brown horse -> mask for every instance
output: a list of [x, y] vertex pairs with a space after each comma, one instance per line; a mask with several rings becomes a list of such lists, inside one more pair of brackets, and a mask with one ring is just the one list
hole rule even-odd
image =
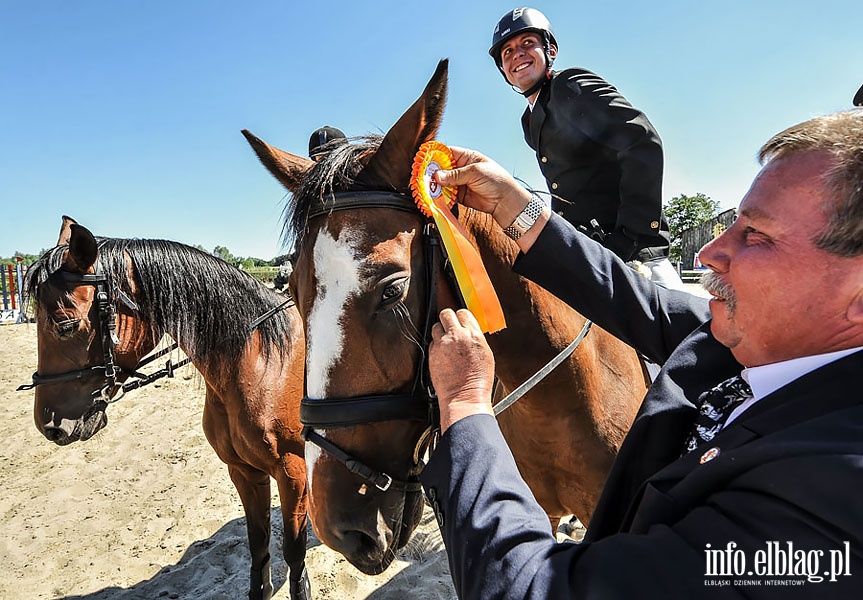
[[[37, 429], [58, 446], [88, 439], [107, 424], [106, 407], [118, 394], [143, 382], [136, 367], [165, 334], [172, 336], [202, 374], [207, 386], [202, 425], [211, 445], [226, 464], [245, 511], [251, 559], [250, 598], [271, 598], [273, 591], [270, 573], [270, 476], [277, 481], [284, 523], [284, 556], [289, 568], [290, 598], [304, 600], [311, 596], [304, 563], [306, 543], [306, 478], [299, 412], [303, 381], [303, 330], [296, 308], [282, 309], [284, 298], [227, 263], [189, 246], [161, 240], [96, 239], [88, 230], [65, 216], [58, 244], [29, 269], [26, 284], [29, 296], [35, 300], [38, 342], [38, 368], [31, 387], [36, 387], [34, 414]], [[252, 322], [266, 312], [274, 313], [254, 328]]]
[[[427, 392], [425, 354], [429, 328], [441, 308], [457, 303], [436, 256], [439, 246], [428, 232], [426, 219], [413, 207], [408, 186], [412, 161], [421, 143], [434, 138], [442, 117], [446, 93], [447, 63], [443, 60], [421, 96], [385, 135], [340, 145], [317, 164], [273, 147], [244, 132], [263, 164], [293, 193], [288, 232], [298, 240], [299, 250], [291, 284], [306, 330], [306, 393], [301, 414], [307, 429], [306, 463], [310, 487], [310, 516], [317, 536], [367, 574], [385, 570], [414, 528], [422, 505], [415, 479], [426, 444], [434, 400]], [[595, 325], [573, 355], [522, 399], [500, 415], [499, 422], [525, 480], [552, 520], [573, 513], [588, 522], [614, 457], [647, 387], [636, 352]], [[512, 273], [510, 266], [519, 250], [487, 216], [459, 206], [458, 216], [480, 253], [503, 306], [508, 328], [489, 337], [501, 383], [510, 391], [530, 377], [578, 335], [586, 320], [546, 291]]]

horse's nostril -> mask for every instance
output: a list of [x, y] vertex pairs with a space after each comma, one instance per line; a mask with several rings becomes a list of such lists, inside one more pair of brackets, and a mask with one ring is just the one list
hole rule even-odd
[[43, 433], [46, 438], [51, 441], [56, 443], [63, 440], [67, 434], [61, 428], [48, 426], [43, 429]]
[[346, 546], [350, 549], [349, 553], [355, 556], [378, 557], [385, 553], [387, 546], [386, 540], [381, 536], [373, 536], [361, 531], [351, 530], [344, 532], [343, 538]]

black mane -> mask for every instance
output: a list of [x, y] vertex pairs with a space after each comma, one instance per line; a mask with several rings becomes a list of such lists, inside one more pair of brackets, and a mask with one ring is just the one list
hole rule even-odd
[[[234, 368], [252, 333], [251, 324], [258, 316], [282, 303], [286, 299], [262, 284], [246, 273], [207, 253], [180, 243], [162, 240], [98, 238], [97, 272], [106, 274], [116, 287], [124, 292], [138, 304], [141, 318], [154, 328], [157, 338], [164, 334], [171, 334], [194, 361], [221, 361]], [[281, 310], [258, 326], [267, 358], [273, 350], [281, 354], [290, 347], [290, 325], [286, 312]], [[61, 245], [48, 251], [28, 269], [24, 286], [27, 297], [36, 298], [36, 289], [60, 268], [67, 245]], [[128, 261], [132, 264], [138, 293], [134, 295], [127, 275]]]

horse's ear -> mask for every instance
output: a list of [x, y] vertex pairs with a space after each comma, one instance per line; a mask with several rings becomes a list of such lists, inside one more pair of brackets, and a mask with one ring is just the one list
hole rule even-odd
[[385, 136], [378, 150], [355, 180], [373, 188], [384, 184], [396, 189], [408, 187], [413, 159], [421, 144], [435, 138], [440, 125], [446, 103], [447, 89], [448, 59], [444, 59], [439, 62], [436, 70], [421, 95], [415, 102], [400, 118]]
[[74, 219], [68, 216], [64, 215], [62, 217], [62, 223], [57, 243], [57, 246], [68, 244], [71, 234], [71, 224], [78, 224]]
[[70, 231], [70, 236], [68, 242], [68, 250], [63, 262], [63, 269], [72, 272], [87, 273], [95, 263], [97, 255], [97, 244], [94, 236], [88, 229], [75, 223], [70, 223], [69, 227]]
[[269, 145], [244, 128], [242, 132], [261, 162], [270, 172], [279, 181], [291, 192], [296, 191], [304, 175], [315, 164], [312, 160], [304, 157], [292, 154]]

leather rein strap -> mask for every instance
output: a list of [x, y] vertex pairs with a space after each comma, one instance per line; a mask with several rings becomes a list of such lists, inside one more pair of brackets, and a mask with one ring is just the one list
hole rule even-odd
[[589, 332], [593, 321], [587, 320], [579, 333], [574, 340], [548, 363], [532, 376], [499, 402], [493, 406], [493, 411], [495, 418], [517, 401], [525, 394], [534, 387], [572, 354]]

